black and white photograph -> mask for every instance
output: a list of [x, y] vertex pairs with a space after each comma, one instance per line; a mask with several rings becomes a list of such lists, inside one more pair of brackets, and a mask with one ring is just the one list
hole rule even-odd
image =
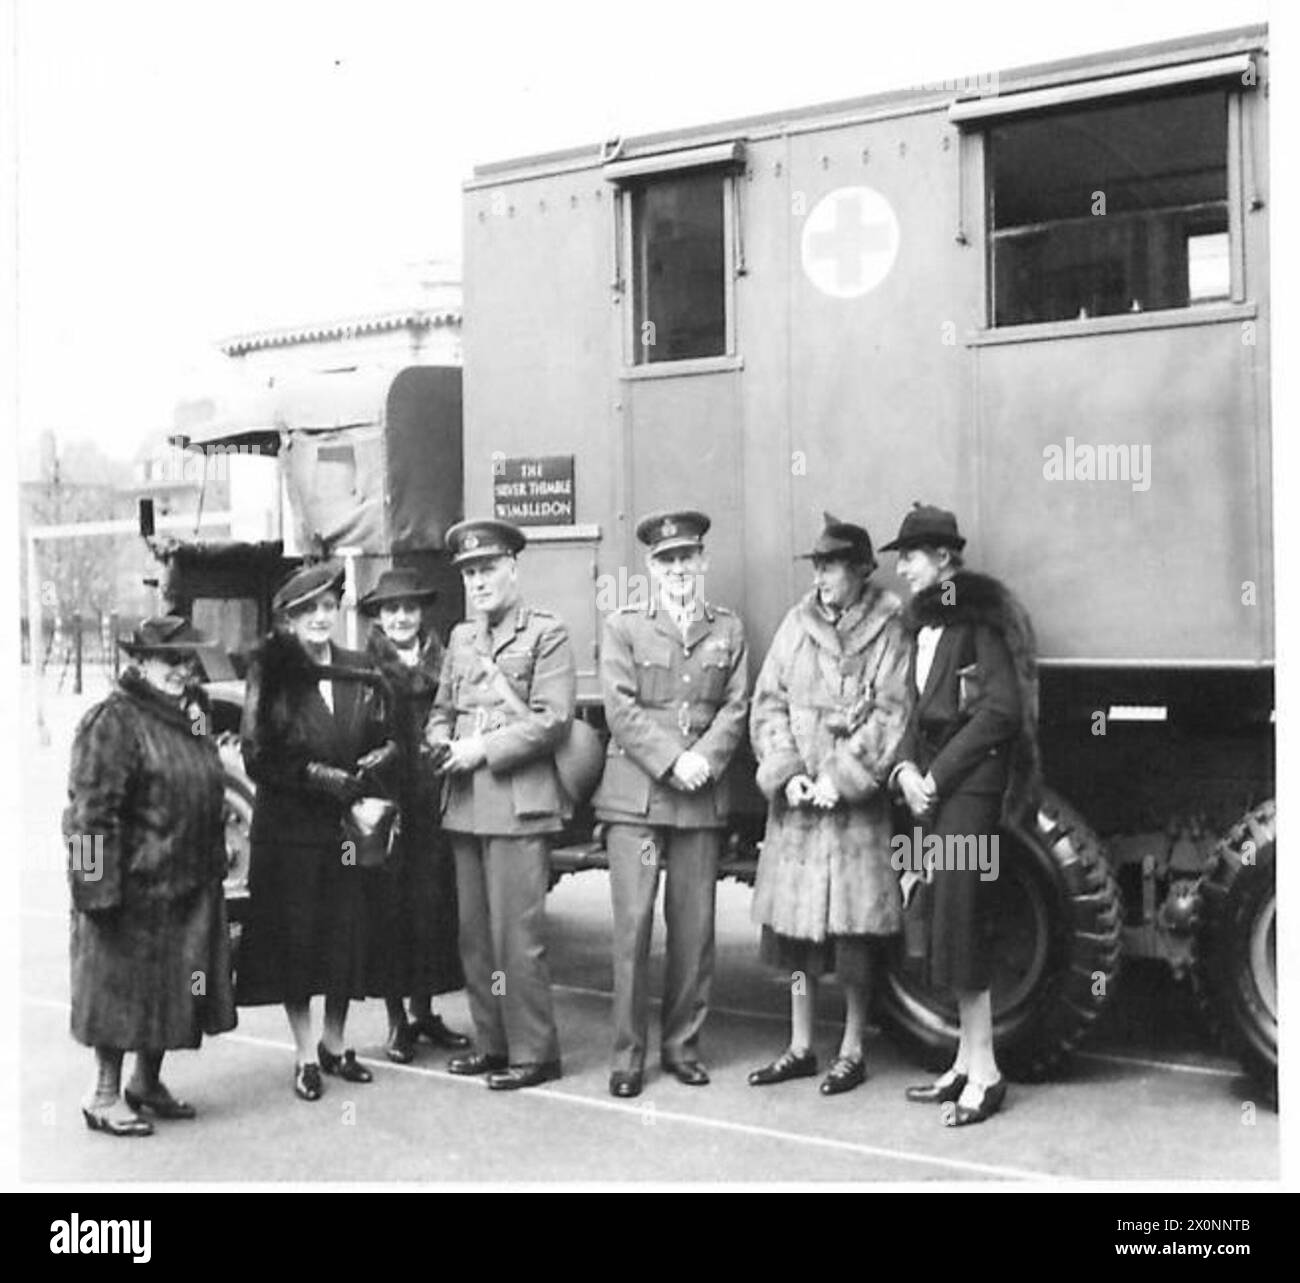
[[[1129, 4], [599, 5], [8, 0], [3, 9], [9, 405], [15, 426], [5, 818], [12, 842], [14, 1189], [375, 1190], [1274, 1191], [1290, 1186], [1278, 996], [1295, 953], [1277, 908], [1279, 594], [1289, 475], [1275, 413], [1274, 192], [1296, 144], [1277, 111], [1296, 52], [1267, 0]], [[1249, 1255], [1250, 1214], [1228, 1198], [1202, 1222], [1122, 1214], [1087, 1230], [1098, 1254]], [[49, 1230], [50, 1252], [151, 1253], [87, 1206]]]

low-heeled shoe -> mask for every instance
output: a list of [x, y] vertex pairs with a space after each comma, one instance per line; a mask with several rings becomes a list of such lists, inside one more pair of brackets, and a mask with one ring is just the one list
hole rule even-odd
[[124, 1098], [129, 1107], [138, 1112], [149, 1111], [159, 1118], [167, 1120], [188, 1120], [196, 1118], [196, 1111], [193, 1105], [172, 1095], [168, 1089], [160, 1085], [156, 1091], [149, 1095], [141, 1095], [128, 1088], [123, 1092]]
[[1006, 1093], [1006, 1082], [1004, 1078], [1000, 1078], [995, 1082], [982, 1087], [980, 1104], [974, 1107], [964, 1106], [958, 1101], [952, 1114], [946, 1113], [943, 1120], [946, 1126], [958, 1127], [983, 1122], [999, 1111], [1005, 1099]]
[[301, 1099], [307, 1101], [316, 1101], [321, 1098], [323, 1091], [319, 1065], [313, 1062], [295, 1065], [294, 1088], [295, 1094]]
[[635, 1097], [641, 1093], [643, 1086], [643, 1075], [641, 1071], [613, 1071], [609, 1079], [609, 1091], [612, 1096], [625, 1099]]
[[350, 1048], [337, 1055], [328, 1051], [323, 1044], [318, 1044], [318, 1056], [321, 1069], [328, 1075], [337, 1076], [350, 1083], [369, 1083], [373, 1081], [373, 1075], [370, 1070], [357, 1061], [355, 1051]]
[[448, 1061], [446, 1068], [452, 1074], [463, 1076], [481, 1075], [506, 1069], [509, 1063], [506, 1055], [474, 1052], [468, 1055], [453, 1057]]
[[142, 1137], [151, 1135], [155, 1132], [153, 1126], [149, 1121], [134, 1114], [126, 1118], [115, 1118], [110, 1115], [111, 1105], [104, 1107], [89, 1106], [82, 1104], [82, 1114], [88, 1128], [93, 1131], [101, 1131], [107, 1134], [123, 1137]]
[[832, 1062], [827, 1074], [819, 1087], [820, 1093], [827, 1096], [848, 1092], [864, 1083], [867, 1078], [864, 1059], [838, 1056]]
[[905, 1089], [905, 1098], [912, 1103], [941, 1104], [956, 1101], [966, 1086], [967, 1078], [966, 1074], [957, 1074], [946, 1083], [942, 1080], [944, 1076], [930, 1084], [910, 1086]]
[[522, 1063], [488, 1073], [486, 1082], [489, 1089], [499, 1091], [516, 1090], [535, 1086], [561, 1078], [561, 1063], [557, 1060], [537, 1063]]
[[814, 1076], [818, 1070], [817, 1056], [811, 1050], [796, 1054], [788, 1048], [770, 1063], [750, 1072], [747, 1080], [750, 1086], [770, 1085], [796, 1079]]
[[410, 1027], [415, 1037], [422, 1039], [442, 1049], [450, 1051], [463, 1051], [472, 1047], [472, 1039], [449, 1028], [437, 1014], [419, 1017], [412, 1021]]
[[690, 1086], [699, 1086], [708, 1085], [711, 1080], [706, 1068], [699, 1061], [664, 1061], [660, 1063], [664, 1071], [674, 1076], [680, 1083]]
[[391, 1026], [385, 1048], [385, 1053], [390, 1061], [400, 1064], [409, 1064], [414, 1058], [414, 1050], [416, 1039], [413, 1027], [404, 1021], [401, 1025]]

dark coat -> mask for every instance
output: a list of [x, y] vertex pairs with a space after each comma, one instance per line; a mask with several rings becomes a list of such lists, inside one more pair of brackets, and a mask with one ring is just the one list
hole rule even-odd
[[[241, 945], [238, 987], [241, 1005], [302, 1000], [316, 994], [365, 997], [365, 869], [358, 868], [342, 833], [343, 804], [309, 784], [305, 768], [314, 761], [353, 771], [359, 758], [389, 740], [383, 683], [361, 653], [333, 647], [331, 666], [317, 667], [292, 635], [274, 634], [257, 652], [251, 662], [241, 735], [245, 766], [257, 789], [252, 820], [248, 916]], [[317, 686], [321, 679], [331, 679], [334, 708], [332, 714]]]
[[371, 920], [367, 989], [372, 996], [396, 997], [452, 992], [465, 986], [458, 945], [458, 916], [454, 862], [438, 816], [440, 784], [426, 756], [422, 732], [435, 698], [444, 650], [435, 633], [424, 639], [417, 664], [409, 667], [378, 626], [371, 627], [366, 656], [383, 677], [391, 700], [391, 726], [401, 752], [396, 774], [396, 796], [401, 808], [401, 830], [388, 863], [372, 875]]
[[73, 1035], [88, 1045], [155, 1050], [198, 1046], [201, 1036], [235, 1027], [222, 882], [226, 869], [223, 814], [224, 770], [209, 732], [209, 711], [201, 691], [177, 701], [152, 687], [128, 667], [116, 690], [86, 714], [75, 733], [62, 831], [70, 849], [68, 873], [73, 907], [71, 962]]
[[[605, 621], [600, 660], [601, 686], [610, 736], [603, 775], [592, 802], [599, 820], [676, 828], [724, 828], [732, 806], [731, 763], [744, 737], [748, 703], [748, 655], [742, 620], [726, 608], [707, 603], [684, 637], [665, 609], [655, 600], [612, 612]], [[679, 789], [667, 778], [676, 759], [688, 748], [707, 759], [712, 773], [709, 783], [692, 793]]]
[[905, 624], [914, 633], [929, 625], [943, 628], [924, 690], [919, 695], [899, 752], [899, 760], [911, 760], [933, 776], [941, 799], [957, 792], [1002, 795], [1002, 819], [1017, 817], [1037, 800], [1042, 784], [1037, 739], [1038, 702], [1034, 635], [1029, 617], [1016, 598], [995, 578], [960, 569], [946, 585], [937, 584], [916, 595], [905, 610]]
[[[1036, 732], [1037, 700], [1033, 630], [1024, 608], [997, 579], [960, 570], [950, 580], [917, 594], [907, 608], [906, 621], [914, 632], [925, 626], [943, 626], [924, 690], [920, 693], [898, 754], [901, 761], [909, 759], [933, 777], [938, 793], [937, 807], [924, 826], [928, 835], [995, 840], [997, 828], [1022, 815], [1039, 798], [1040, 778]], [[975, 993], [990, 987], [993, 965], [992, 883], [970, 868], [935, 871], [931, 899], [927, 979], [936, 987]]]

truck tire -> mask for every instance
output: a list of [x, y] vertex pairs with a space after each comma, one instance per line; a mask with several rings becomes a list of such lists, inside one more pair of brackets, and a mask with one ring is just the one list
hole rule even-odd
[[1247, 1072], [1275, 1102], [1277, 1090], [1276, 863], [1276, 803], [1271, 800], [1247, 813], [1218, 845], [1198, 883], [1198, 909], [1193, 980], [1199, 1003], [1210, 1025], [1228, 1049], [1238, 1056]]
[[[994, 914], [994, 971], [992, 991], [995, 1042], [1000, 1067], [1010, 1077], [1024, 1082], [1045, 1078], [1078, 1044], [1098, 1018], [1112, 994], [1119, 964], [1122, 911], [1119, 891], [1100, 842], [1079, 813], [1057, 795], [1048, 792], [1031, 817], [1001, 833]], [[931, 1071], [948, 1067], [955, 1052], [960, 1028], [954, 998], [924, 985], [919, 961], [907, 958], [901, 948], [880, 994], [879, 1013], [901, 1045]], [[908, 914], [924, 912], [914, 901]]]

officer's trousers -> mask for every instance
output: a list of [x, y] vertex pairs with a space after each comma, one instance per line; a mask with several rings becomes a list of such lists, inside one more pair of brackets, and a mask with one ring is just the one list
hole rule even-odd
[[511, 1064], [550, 1062], [560, 1059], [545, 946], [545, 902], [549, 881], [549, 838], [545, 836], [517, 837], [477, 836], [453, 832], [449, 834], [456, 862], [460, 928], [459, 943], [479, 1053], [507, 1057]]
[[606, 839], [613, 907], [614, 1033], [612, 1068], [616, 1071], [641, 1071], [644, 1065], [649, 1016], [648, 971], [654, 912], [660, 869], [665, 869], [666, 961], [661, 1019], [661, 1059], [671, 1064], [697, 1061], [699, 1034], [706, 1018], [714, 968], [714, 924], [717, 870], [723, 833], [721, 829], [682, 829], [611, 822]]

